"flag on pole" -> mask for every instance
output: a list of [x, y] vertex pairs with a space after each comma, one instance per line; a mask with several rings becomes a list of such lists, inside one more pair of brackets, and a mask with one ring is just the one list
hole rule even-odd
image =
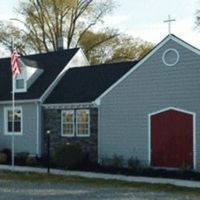
[[17, 75], [21, 74], [21, 69], [19, 57], [20, 57], [17, 52], [18, 51], [14, 50], [11, 55], [11, 63], [12, 79], [12, 157], [11, 155], [12, 159], [11, 158], [12, 162], [12, 167], [14, 167], [15, 163], [15, 136], [14, 138], [15, 134], [15, 129], [14, 131], [15, 123], [14, 125], [15, 121], [15, 92], [14, 85], [15, 87], [14, 79], [15, 79]]
[[21, 73], [21, 68], [19, 58], [20, 57], [16, 50], [14, 50], [11, 56], [11, 68], [13, 76], [14, 77], [15, 77], [19, 74]]

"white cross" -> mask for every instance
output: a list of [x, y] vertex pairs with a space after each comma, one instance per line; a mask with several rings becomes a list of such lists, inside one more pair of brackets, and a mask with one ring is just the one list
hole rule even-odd
[[168, 20], [165, 20], [164, 23], [168, 23], [168, 29], [170, 35], [171, 33], [171, 22], [177, 21], [175, 19], [171, 19], [171, 17], [172, 16], [168, 15]]

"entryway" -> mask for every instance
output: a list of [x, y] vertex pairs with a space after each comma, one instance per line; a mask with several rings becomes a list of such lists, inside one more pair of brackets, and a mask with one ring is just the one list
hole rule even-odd
[[151, 165], [157, 167], [170, 167], [174, 168], [189, 167], [193, 167], [194, 164], [193, 159], [194, 155], [193, 154], [194, 125], [194, 114], [179, 109], [171, 108], [166, 109], [150, 115], [150, 120], [151, 154]]

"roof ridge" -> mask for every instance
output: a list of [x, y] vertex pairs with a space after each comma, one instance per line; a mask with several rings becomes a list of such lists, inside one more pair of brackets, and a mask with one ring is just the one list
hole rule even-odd
[[100, 67], [99, 68], [101, 67], [108, 66], [118, 65], [127, 64], [133, 63], [134, 65], [138, 62], [140, 61], [136, 60], [133, 60], [135, 61], [125, 61], [113, 63], [106, 63], [98, 64], [83, 66], [76, 67], [72, 67], [68, 70], [78, 69], [82, 68], [81, 69], [85, 68], [83, 69], [88, 68], [94, 68], [92, 69]]
[[32, 54], [26, 55], [22, 56], [24, 55], [20, 56], [23, 58], [27, 58], [28, 60], [28, 57], [37, 56], [41, 56], [39, 55], [43, 56], [44, 54], [44, 56], [50, 54], [63, 53], [67, 51], [71, 51], [81, 49], [77, 47], [75, 48], [66, 49], [59, 51], [55, 51], [45, 52]]
[[[48, 54], [56, 54], [56, 53], [69, 51], [81, 49], [79, 47], [75, 47], [75, 48], [66, 49], [59, 51], [52, 51], [48, 52], [36, 53], [25, 55], [20, 55], [21, 58], [30, 59], [28, 58], [34, 56], [38, 56], [43, 55], [41, 56], [45, 55], [44, 56]], [[0, 58], [0, 60], [5, 60], [3, 59], [7, 60], [5, 59], [10, 59], [10, 56], [6, 57], [4, 57]]]

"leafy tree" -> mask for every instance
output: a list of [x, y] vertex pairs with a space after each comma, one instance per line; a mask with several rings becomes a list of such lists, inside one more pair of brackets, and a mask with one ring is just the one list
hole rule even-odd
[[95, 33], [93, 32], [89, 32], [85, 33], [80, 42], [81, 47], [84, 49], [86, 55], [89, 59], [92, 64], [101, 63], [107, 63], [124, 61], [128, 61], [141, 58], [153, 48], [153, 44], [149, 43], [151, 42], [146, 42], [138, 38], [136, 38], [136, 39], [131, 36], [124, 34], [120, 34], [115, 31], [107, 29], [104, 31], [97, 32]]
[[80, 46], [85, 50], [86, 55], [91, 63], [114, 62], [125, 60], [130, 60], [141, 57], [145, 53], [152, 47], [152, 45], [126, 35], [120, 34], [115, 30], [107, 28], [94, 32], [93, 28], [103, 22], [103, 17], [107, 14], [111, 13], [115, 5], [113, 0], [36, 0], [21, 0], [19, 7], [17, 10], [23, 20], [16, 18], [15, 20], [21, 23], [21, 28], [14, 26], [10, 23], [0, 22], [0, 43], [4, 45], [9, 50], [11, 50], [11, 37], [14, 37], [15, 46], [19, 52], [25, 55], [31, 52], [38, 53], [53, 51], [57, 50], [57, 41], [59, 37], [63, 36], [67, 38], [67, 48]]
[[[9, 24], [4, 23], [0, 21], [0, 41], [3, 46], [8, 50], [11, 51], [12, 47], [12, 41], [14, 38], [15, 42], [15, 46], [20, 52], [24, 54], [25, 52], [25, 46], [24, 46], [26, 42], [24, 37], [24, 33], [19, 29], [15, 27], [8, 23]], [[25, 42], [22, 42], [23, 41]]]
[[102, 21], [103, 17], [112, 10], [113, 6], [114, 6], [112, 0], [74, 0], [75, 3], [71, 4], [71, 0], [31, 0], [27, 1], [21, 1], [18, 11], [25, 20], [24, 21], [17, 19], [16, 20], [21, 22], [24, 25], [27, 38], [29, 38], [29, 44], [38, 52], [48, 52], [53, 50], [57, 50], [57, 39], [62, 36], [67, 37], [67, 47], [74, 47], [78, 46], [80, 40], [86, 31], [90, 29], [98, 23]]
[[149, 42], [144, 41], [138, 38], [133, 38], [132, 36], [124, 34], [122, 34], [120, 35], [113, 40], [115, 40], [113, 43], [113, 53], [111, 58], [106, 61], [109, 62], [118, 62], [123, 60], [124, 61], [129, 61], [135, 59], [139, 59], [146, 55], [153, 47], [153, 44]]

